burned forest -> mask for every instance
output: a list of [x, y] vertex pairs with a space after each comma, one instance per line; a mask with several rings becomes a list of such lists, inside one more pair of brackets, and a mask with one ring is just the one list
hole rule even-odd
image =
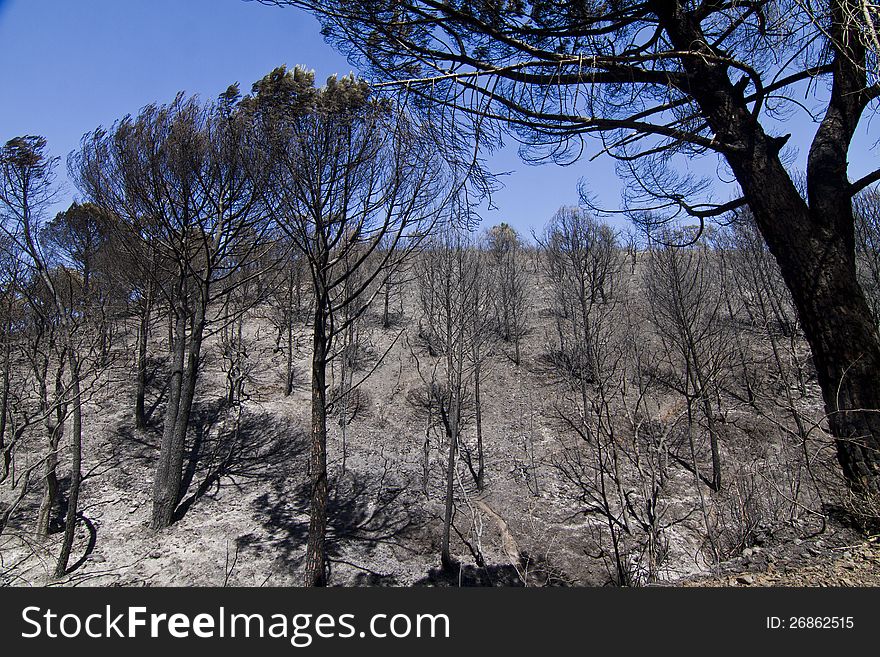
[[[310, 15], [358, 72], [321, 78], [304, 66], [279, 66], [250, 84], [160, 98], [87, 131], [68, 154], [39, 133], [4, 134], [0, 148], [0, 586], [461, 587], [880, 585], [880, 171], [850, 172], [858, 136], [877, 143], [872, 119], [880, 96], [876, 5], [853, 0], [729, 3], [683, 1], [526, 3], [261, 0], [248, 8], [286, 18]], [[505, 181], [486, 158], [514, 143], [520, 161], [560, 169], [607, 157], [622, 191], [616, 207], [604, 203], [607, 180], [584, 173], [578, 189], [528, 226], [513, 206], [495, 207]]]

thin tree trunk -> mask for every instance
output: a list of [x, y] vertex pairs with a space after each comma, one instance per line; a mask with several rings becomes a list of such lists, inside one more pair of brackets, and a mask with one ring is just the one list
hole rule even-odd
[[712, 490], [718, 493], [721, 489], [722, 475], [722, 470], [718, 438], [708, 389], [696, 351], [696, 346], [690, 340], [690, 335], [688, 332], [689, 347], [693, 360], [694, 381], [698, 396], [702, 403], [708, 429], [712, 464]]
[[286, 371], [285, 396], [291, 396], [293, 389], [293, 376], [294, 372], [293, 355], [293, 330], [292, 321], [288, 323], [287, 331], [286, 352], [287, 356]]
[[152, 305], [153, 287], [150, 283], [144, 306], [141, 312], [138, 340], [137, 371], [137, 384], [135, 408], [135, 422], [137, 430], [146, 428], [145, 399], [147, 372], [147, 349]]
[[44, 490], [38, 513], [37, 528], [37, 535], [44, 538], [50, 534], [52, 514], [57, 504], [59, 487], [57, 476], [58, 456], [60, 445], [64, 432], [64, 419], [66, 412], [62, 399], [63, 393], [63, 366], [59, 365], [56, 373], [53, 406], [48, 404], [48, 393], [45, 384], [41, 382], [42, 405], [46, 410], [46, 427], [49, 444], [44, 469]]
[[[450, 417], [448, 421], [447, 432], [448, 445], [447, 468], [447, 473], [444, 520], [441, 550], [441, 567], [446, 571], [451, 571], [455, 564], [451, 557], [450, 544], [450, 537], [453, 511], [454, 507], [454, 486], [455, 456], [458, 442], [457, 429], [457, 411], [451, 409]], [[452, 402], [454, 406], [458, 402]]]
[[[444, 418], [449, 447], [447, 462], [447, 474], [444, 522], [441, 550], [441, 567], [446, 571], [450, 571], [456, 563], [451, 559], [450, 538], [454, 504], [455, 458], [458, 447], [461, 417], [462, 395], [462, 368], [464, 364], [464, 343], [463, 336], [459, 335], [455, 347], [455, 356], [450, 349], [447, 358], [447, 362], [450, 397], [450, 407], [448, 415]], [[447, 316], [448, 335], [452, 335], [452, 314], [450, 311]], [[452, 298], [449, 294], [446, 301], [447, 307], [451, 307]]]
[[[0, 396], [0, 452], [4, 452], [6, 445], [6, 434], [8, 410], [10, 375], [10, 348], [8, 344], [4, 346], [4, 353], [2, 379], [2, 396]], [[6, 473], [5, 466], [3, 471], [0, 475], [0, 481], [4, 480]], [[8, 325], [6, 334], [8, 337]]]
[[326, 538], [327, 510], [329, 492], [327, 474], [326, 443], [326, 373], [328, 342], [326, 327], [325, 305], [329, 302], [322, 293], [317, 296], [315, 304], [312, 368], [312, 414], [310, 466], [311, 487], [310, 502], [310, 522], [304, 567], [303, 584], [309, 587], [327, 586], [326, 551], [325, 542]]
[[425, 431], [425, 437], [423, 443], [423, 451], [422, 490], [426, 498], [429, 498], [429, 485], [430, 463], [430, 436], [432, 424], [432, 407], [429, 403]]
[[49, 429], [49, 445], [44, 467], [44, 487], [38, 513], [36, 534], [43, 539], [49, 535], [51, 527], [51, 517], [57, 502], [58, 490], [57, 468], [58, 462], [58, 450], [62, 431], [53, 422]]
[[482, 434], [482, 413], [480, 393], [481, 381], [480, 363], [478, 361], [475, 366], [474, 377], [475, 420], [476, 429], [477, 449], [478, 464], [476, 482], [478, 490], [482, 491], [484, 487], [484, 456]]
[[82, 458], [82, 410], [79, 365], [75, 352], [71, 346], [68, 352], [72, 396], [71, 453], [71, 478], [63, 541], [55, 572], [56, 577], [65, 576], [74, 538], [78, 511], [78, 501], [82, 478], [81, 466]]

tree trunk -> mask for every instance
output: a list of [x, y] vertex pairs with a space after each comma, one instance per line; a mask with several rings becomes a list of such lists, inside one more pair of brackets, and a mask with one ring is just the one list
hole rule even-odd
[[[455, 457], [458, 439], [456, 427], [458, 423], [457, 412], [453, 410], [450, 415], [447, 426], [448, 451], [447, 464], [447, 473], [445, 504], [443, 532], [441, 550], [441, 566], [444, 571], [451, 571], [456, 563], [451, 559], [450, 542], [451, 527], [454, 508], [454, 489]], [[453, 400], [453, 406], [457, 403]]]
[[[482, 491], [484, 487], [484, 456], [482, 434], [482, 411], [480, 394], [481, 378], [481, 370], [479, 361], [476, 362], [474, 373], [474, 389], [475, 411], [475, 419], [477, 446], [477, 452], [478, 464], [476, 482], [478, 490]], [[478, 354], [475, 358], [479, 358]]]
[[106, 315], [105, 306], [102, 304], [100, 309], [101, 317], [99, 324], [100, 357], [99, 362], [102, 367], [106, 366], [109, 357], [110, 343], [110, 334]]
[[81, 399], [79, 363], [74, 350], [70, 348], [68, 354], [71, 384], [72, 399], [71, 450], [71, 478], [67, 511], [65, 521], [65, 528], [61, 551], [55, 568], [55, 577], [65, 576], [74, 538], [78, 511], [78, 501], [82, 478], [81, 466], [82, 456], [82, 404]]
[[[750, 206], [771, 252], [779, 264], [784, 279], [792, 295], [804, 333], [810, 345], [831, 433], [835, 438], [838, 459], [847, 480], [858, 493], [880, 495], [880, 392], [880, 343], [868, 304], [856, 278], [852, 208], [845, 189], [830, 190], [826, 184], [810, 195], [816, 197], [809, 208], [797, 193], [785, 172], [773, 162], [760, 162], [741, 174], [744, 189], [751, 192]], [[828, 204], [818, 197], [836, 193], [837, 202]], [[828, 177], [819, 166], [813, 165], [811, 176]]]
[[[10, 373], [10, 353], [11, 349], [8, 344], [9, 336], [9, 330], [7, 325], [5, 338], [2, 380], [2, 395], [0, 395], [0, 452], [5, 453], [9, 395]], [[4, 467], [0, 475], [0, 482], [4, 479], [6, 475], [5, 463]]]
[[[718, 434], [711, 405], [710, 394], [707, 381], [703, 374], [702, 365], [697, 351], [697, 347], [692, 338], [689, 329], [687, 335], [687, 349], [692, 360], [693, 382], [695, 395], [701, 402], [708, 429], [712, 466], [712, 472], [711, 487], [713, 491], [720, 492], [722, 483], [722, 470]], [[695, 461], [694, 468], [698, 467]]]
[[286, 353], [286, 371], [285, 396], [291, 396], [293, 389], [293, 376], [294, 372], [293, 353], [294, 349], [293, 328], [293, 316], [288, 318], [287, 330]]
[[[831, 432], [835, 439], [838, 459], [846, 479], [857, 494], [880, 497], [880, 342], [867, 301], [856, 279], [851, 189], [847, 174], [849, 146], [860, 119], [872, 96], [865, 75], [866, 53], [855, 22], [844, 17], [847, 12], [859, 9], [848, 0], [833, 0], [829, 3], [833, 82], [827, 110], [811, 145], [807, 166], [807, 204], [797, 190], [778, 155], [783, 142], [766, 134], [729, 78], [727, 66], [697, 57], [683, 57], [681, 62], [690, 79], [690, 89], [720, 143], [731, 145], [724, 153], [771, 253], [776, 259], [793, 298], [806, 337], [811, 348]], [[674, 47], [715, 56], [697, 21], [676, 2], [663, 1], [652, 4]]]
[[[455, 459], [458, 447], [461, 419], [462, 397], [462, 369], [464, 361], [464, 350], [463, 337], [459, 336], [458, 341], [454, 348], [456, 353], [454, 357], [450, 349], [447, 358], [447, 375], [450, 403], [449, 411], [443, 419], [449, 444], [449, 449], [447, 461], [447, 473], [444, 523], [441, 550], [441, 566], [444, 571], [451, 571], [455, 565], [450, 553], [450, 537], [454, 506]], [[440, 400], [441, 408], [444, 401]]]
[[168, 526], [171, 521], [176, 500], [176, 489], [179, 485], [179, 480], [176, 485], [171, 480], [171, 457], [174, 446], [174, 431], [180, 405], [186, 344], [185, 339], [185, 330], [186, 322], [182, 309], [178, 309], [175, 324], [175, 334], [170, 341], [173, 346], [172, 363], [169, 385], [169, 396], [166, 408], [159, 456], [153, 488], [153, 509], [151, 526], [154, 530]]
[[310, 521], [303, 577], [303, 586], [327, 586], [326, 551], [325, 545], [327, 520], [328, 490], [326, 449], [326, 374], [327, 354], [329, 346], [326, 331], [326, 298], [323, 294], [317, 296], [315, 304], [312, 368], [312, 414], [310, 468], [311, 485], [310, 504]]
[[135, 420], [136, 428], [141, 430], [146, 428], [145, 399], [147, 372], [147, 350], [149, 330], [149, 324], [152, 306], [152, 286], [150, 284], [144, 307], [141, 312], [138, 340], [137, 369], [137, 385], [135, 409]]
[[[162, 488], [157, 498], [154, 486], [153, 528], [157, 529], [169, 526], [174, 518], [174, 513], [183, 493], [181, 489], [187, 430], [195, 394], [205, 322], [205, 306], [203, 302], [198, 307], [193, 321], [185, 370], [180, 385], [180, 393], [172, 428], [171, 438], [168, 444], [169, 450], [165, 466]], [[179, 337], [182, 347], [176, 351], [182, 359], [182, 353], [187, 346], [181, 334]]]
[[56, 505], [58, 490], [57, 468], [59, 443], [62, 434], [61, 427], [49, 422], [49, 445], [44, 467], [44, 487], [38, 513], [36, 533], [42, 539], [50, 534], [52, 514]]
[[880, 379], [880, 348], [876, 331], [866, 300], [856, 280], [852, 262], [828, 261], [821, 274], [817, 274], [812, 281], [800, 281], [800, 289], [795, 298], [805, 333], [811, 347], [831, 432], [835, 438], [838, 459], [848, 481], [861, 493], [880, 496]]
[[46, 418], [45, 422], [48, 439], [48, 451], [44, 467], [44, 490], [39, 509], [37, 524], [37, 535], [44, 538], [48, 536], [51, 530], [51, 524], [52, 514], [58, 502], [58, 485], [57, 472], [59, 447], [64, 433], [64, 422], [66, 410], [62, 397], [64, 393], [63, 388], [63, 366], [59, 364], [56, 374], [53, 405], [49, 406], [47, 390], [43, 379], [41, 383], [42, 406], [46, 409]]
[[422, 458], [422, 491], [426, 498], [429, 499], [430, 452], [430, 436], [432, 425], [432, 406], [429, 404], [425, 429], [425, 435], [423, 443]]

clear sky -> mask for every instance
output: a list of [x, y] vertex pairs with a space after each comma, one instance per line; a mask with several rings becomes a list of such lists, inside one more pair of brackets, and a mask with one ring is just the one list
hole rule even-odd
[[[52, 153], [65, 159], [85, 132], [139, 110], [148, 103], [170, 101], [179, 90], [213, 99], [232, 82], [240, 82], [243, 90], [279, 64], [301, 64], [315, 70], [320, 80], [333, 73], [347, 73], [352, 69], [342, 56], [323, 42], [316, 19], [298, 10], [268, 7], [240, 0], [0, 0], [0, 144], [17, 135], [38, 134], [46, 136]], [[619, 198], [621, 185], [607, 157], [588, 163], [586, 157], [571, 167], [521, 165], [511, 147], [489, 160], [492, 170], [514, 172], [501, 179], [505, 187], [493, 197], [497, 210], [484, 212], [484, 226], [506, 221], [523, 231], [541, 228], [560, 205], [578, 204], [577, 181], [584, 176], [603, 203], [614, 206]], [[867, 126], [862, 127], [859, 147], [854, 150], [850, 175], [853, 179], [874, 168]], [[804, 125], [790, 142], [804, 154], [812, 128]], [[62, 210], [78, 193], [69, 185], [57, 209]], [[64, 165], [58, 170], [64, 180]]]

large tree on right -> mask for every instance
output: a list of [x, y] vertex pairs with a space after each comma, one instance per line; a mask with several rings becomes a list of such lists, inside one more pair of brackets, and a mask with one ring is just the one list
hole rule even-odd
[[[523, 143], [525, 157], [572, 161], [580, 157], [586, 136], [599, 136], [602, 149], [618, 160], [620, 173], [629, 177], [624, 199], [628, 212], [654, 222], [672, 221], [682, 216], [708, 220], [747, 204], [790, 289], [812, 352], [841, 466], [854, 491], [880, 496], [880, 339], [855, 273], [853, 195], [880, 179], [880, 169], [852, 182], [848, 174], [848, 154], [858, 125], [880, 94], [878, 80], [877, 5], [870, 0], [575, 0], [561, 2], [400, 0], [261, 0], [266, 4], [300, 6], [317, 15], [327, 36], [365, 70], [407, 93], [436, 123], [447, 122], [449, 130], [491, 144], [507, 133]], [[697, 157], [715, 158], [737, 191], [730, 198], [712, 199], [713, 184], [676, 164]], [[785, 131], [796, 125], [812, 131], [804, 179], [793, 171]], [[788, 120], [801, 111], [813, 121]]]

